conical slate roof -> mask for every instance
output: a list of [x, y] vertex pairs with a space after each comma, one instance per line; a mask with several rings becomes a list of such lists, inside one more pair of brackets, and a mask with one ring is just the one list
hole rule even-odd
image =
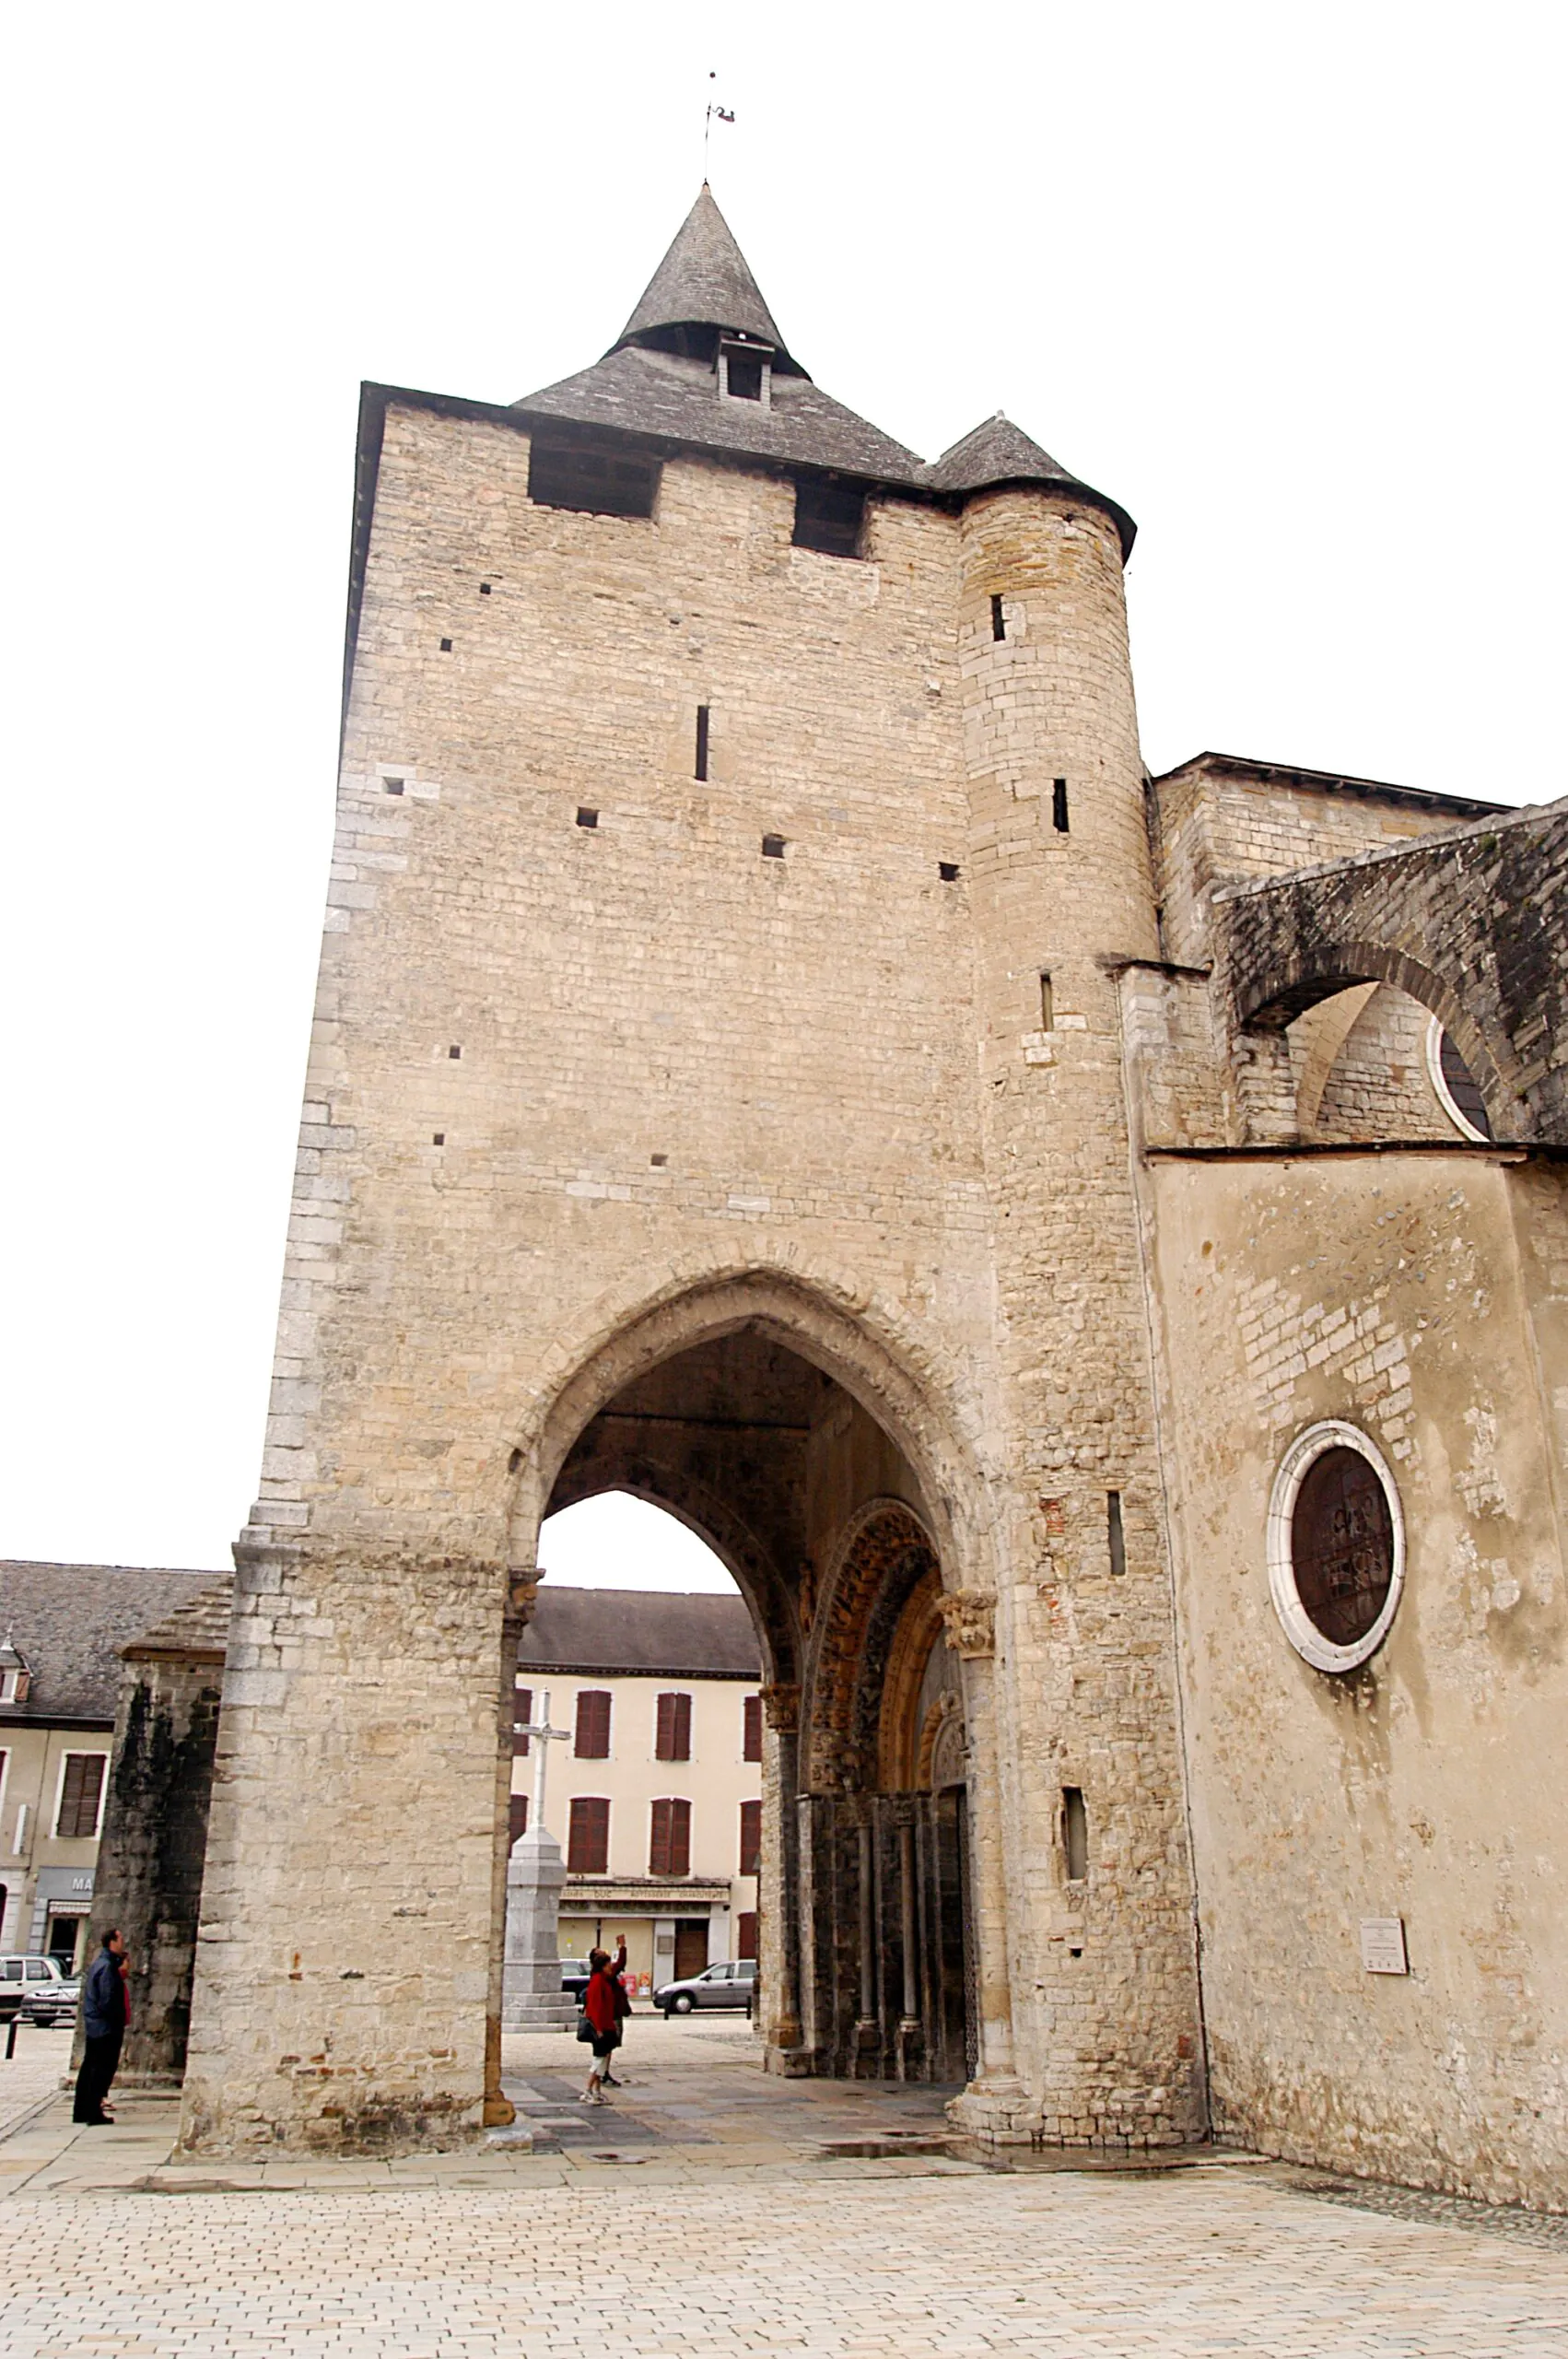
[[1117, 525], [1126, 557], [1137, 530], [1129, 516], [1117, 503], [1081, 482], [999, 410], [922, 471], [921, 482], [932, 490], [958, 494], [1009, 483], [1039, 481], [1071, 486], [1109, 514]]
[[965, 491], [1006, 481], [1033, 480], [1074, 481], [1071, 475], [1000, 410], [954, 445], [924, 472], [930, 488], [948, 491]]
[[[601, 361], [511, 405], [524, 417], [613, 429], [743, 458], [812, 468], [952, 497], [1010, 482], [1060, 484], [1112, 518], [1127, 553], [1136, 530], [1124, 510], [1070, 474], [1000, 411], [930, 464], [821, 391], [788, 352], [748, 265], [706, 182], [617, 341]], [[714, 361], [720, 330], [742, 334], [775, 348], [766, 399], [725, 397]]]
[[748, 265], [706, 182], [613, 349], [644, 341], [661, 329], [695, 323], [741, 333], [777, 347], [776, 365], [795, 368]]

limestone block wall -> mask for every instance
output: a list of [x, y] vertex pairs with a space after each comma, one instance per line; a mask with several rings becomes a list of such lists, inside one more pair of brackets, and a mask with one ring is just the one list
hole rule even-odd
[[1360, 855], [1450, 827], [1488, 806], [1433, 796], [1430, 800], [1362, 781], [1336, 783], [1224, 757], [1204, 756], [1150, 784], [1150, 825], [1156, 849], [1156, 883], [1167, 956], [1194, 962], [1206, 955], [1208, 895], [1216, 885], [1241, 878], [1273, 875]]
[[[1568, 1226], [1562, 1166], [1469, 1148], [1441, 1156], [1153, 1162], [1158, 1304], [1165, 1341], [1163, 1385], [1214, 2121], [1221, 2137], [1304, 2160], [1498, 2201], [1562, 2207], [1568, 2176], [1568, 1916], [1560, 1795], [1568, 1764], [1563, 1661], [1568, 1627], [1560, 1518]], [[1325, 1417], [1350, 1420], [1376, 1443], [1395, 1473], [1409, 1548], [1405, 1593], [1386, 1644], [1359, 1672], [1333, 1677], [1312, 1668], [1289, 1645], [1270, 1600], [1263, 1532], [1275, 1469], [1293, 1437]], [[1368, 1974], [1358, 1948], [1361, 1919], [1405, 1919], [1410, 1976]]]
[[1421, 1003], [1391, 985], [1375, 985], [1344, 992], [1308, 1010], [1289, 1027], [1290, 1062], [1295, 1078], [1297, 1121], [1304, 1137], [1341, 1142], [1400, 1139], [1453, 1139], [1460, 1134], [1431, 1082], [1426, 1045], [1432, 1015]]
[[[1009, 1886], [991, 1902], [1007, 1915], [1014, 2066], [1054, 2137], [1096, 2142], [1159, 2142], [1191, 2133], [1202, 2120], [1192, 1934], [1170, 1620], [1121, 1058], [1116, 961], [1158, 956], [1117, 540], [1108, 520], [1064, 497], [1030, 488], [975, 499], [963, 517], [960, 634], [971, 812], [984, 1150], [995, 1219], [1000, 1438], [1007, 1468], [1009, 1517], [996, 1623], [996, 1745], [1003, 1762]], [[1083, 1795], [1090, 1830], [1087, 1875], [1070, 1879], [1061, 1833], [1066, 1790]], [[1126, 1550], [1114, 1567], [1108, 1528], [1114, 1493]], [[1006, 636], [995, 639], [991, 599], [1000, 596]]]
[[[527, 498], [528, 438], [506, 426], [394, 408], [388, 416], [361, 626], [264, 1474], [237, 1610], [187, 2099], [188, 2135], [212, 2148], [262, 2139], [341, 2144], [469, 2132], [482, 2107], [485, 2016], [498, 2005], [501, 1631], [513, 1495], [536, 1477], [526, 1438], [551, 1389], [638, 1310], [705, 1278], [770, 1267], [854, 1306], [919, 1368], [971, 1455], [983, 1434], [990, 1218], [977, 1149], [951, 517], [895, 501], [872, 514], [865, 563], [792, 549], [790, 485], [691, 461], [666, 464], [656, 519], [638, 522], [535, 508]], [[697, 705], [710, 709], [710, 778], [693, 778]], [[976, 1493], [952, 1513], [982, 1527], [989, 1508]]]
[[[261, 1496], [245, 1543], [225, 1700], [187, 2093], [187, 2139], [214, 2151], [261, 2141], [343, 2147], [465, 2137], [480, 2118], [498, 2011], [507, 1748], [499, 1707], [508, 1603], [570, 1433], [550, 1441], [553, 1401], [621, 1334], [680, 1331], [682, 1301], [755, 1283], [789, 1330], [845, 1338], [836, 1367], [909, 1460], [976, 1643], [964, 1649], [989, 2126], [1113, 2142], [1178, 2137], [1201, 2111], [1173, 1669], [1113, 980], [1102, 960], [1157, 949], [1116, 535], [1096, 510], [1051, 492], [985, 495], [961, 517], [895, 497], [872, 501], [860, 562], [792, 548], [790, 483], [685, 457], [666, 461], [653, 519], [614, 519], [532, 505], [526, 435], [510, 424], [393, 401], [386, 418], [341, 780], [340, 813]], [[1059, 1830], [1064, 1785], [1089, 1795], [1090, 1872], [1067, 1890]], [[1127, 1570], [1110, 1570], [1106, 1498], [1121, 1499]], [[697, 708], [708, 710], [708, 778], [693, 776]]]

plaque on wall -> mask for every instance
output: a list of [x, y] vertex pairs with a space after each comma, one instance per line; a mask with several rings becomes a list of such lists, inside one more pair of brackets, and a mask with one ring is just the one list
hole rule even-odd
[[1369, 1973], [1403, 1976], [1410, 1972], [1402, 1918], [1393, 1917], [1360, 1920], [1361, 1951], [1363, 1967]]

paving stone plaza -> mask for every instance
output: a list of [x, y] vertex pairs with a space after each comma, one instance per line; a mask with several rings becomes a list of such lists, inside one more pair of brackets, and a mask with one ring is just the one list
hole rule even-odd
[[1209, 2359], [1209, 2354], [1465, 2354], [1465, 2359], [1559, 2359], [1568, 2348], [1568, 2224], [1386, 2189], [1208, 2149], [1189, 2165], [1140, 2170], [989, 2166], [941, 2147], [940, 2091], [765, 2078], [750, 2034], [737, 2024], [637, 2018], [624, 2052], [630, 2082], [614, 2106], [587, 2113], [569, 2105], [579, 2051], [567, 2035], [509, 2040], [505, 2079], [536, 2146], [382, 2163], [173, 2165], [174, 2105], [127, 2093], [114, 2130], [74, 2132], [60, 2085], [69, 2035], [25, 2033], [0, 2092], [2, 2359], [216, 2359], [216, 2354], [393, 2353], [471, 2359], [613, 2352], [620, 2359], [684, 2359], [686, 2353], [1034, 2353]]

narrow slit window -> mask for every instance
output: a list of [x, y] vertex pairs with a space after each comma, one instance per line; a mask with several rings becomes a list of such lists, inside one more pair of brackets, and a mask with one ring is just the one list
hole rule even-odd
[[1040, 1029], [1047, 1031], [1054, 1029], [1054, 1003], [1052, 979], [1049, 972], [1042, 970], [1039, 975], [1039, 998]]
[[696, 707], [696, 732], [695, 776], [697, 781], [708, 781], [708, 775], [710, 707], [705, 704]]
[[786, 844], [783, 837], [776, 835], [765, 835], [762, 839], [762, 855], [766, 858], [782, 860], [785, 856]]
[[960, 872], [958, 863], [951, 862], [938, 862], [940, 881], [946, 883], [958, 882]]
[[440, 651], [453, 651], [453, 640], [449, 637], [442, 637], [439, 642]]
[[579, 807], [576, 814], [576, 824], [580, 828], [596, 829], [599, 823], [599, 814], [596, 808]]
[[1082, 1790], [1068, 1786], [1062, 1790], [1061, 1828], [1067, 1876], [1070, 1881], [1078, 1882], [1086, 1878], [1088, 1871], [1088, 1845], [1086, 1811]]
[[1126, 1570], [1126, 1552], [1121, 1494], [1117, 1490], [1106, 1493], [1107, 1508], [1107, 1539], [1110, 1570], [1113, 1576], [1123, 1576]]
[[1000, 642], [1006, 640], [1006, 624], [1002, 598], [1000, 593], [993, 593], [990, 598], [992, 640]]
[[1064, 778], [1053, 780], [1052, 797], [1052, 820], [1054, 828], [1059, 832], [1064, 833], [1069, 832], [1068, 782]]

